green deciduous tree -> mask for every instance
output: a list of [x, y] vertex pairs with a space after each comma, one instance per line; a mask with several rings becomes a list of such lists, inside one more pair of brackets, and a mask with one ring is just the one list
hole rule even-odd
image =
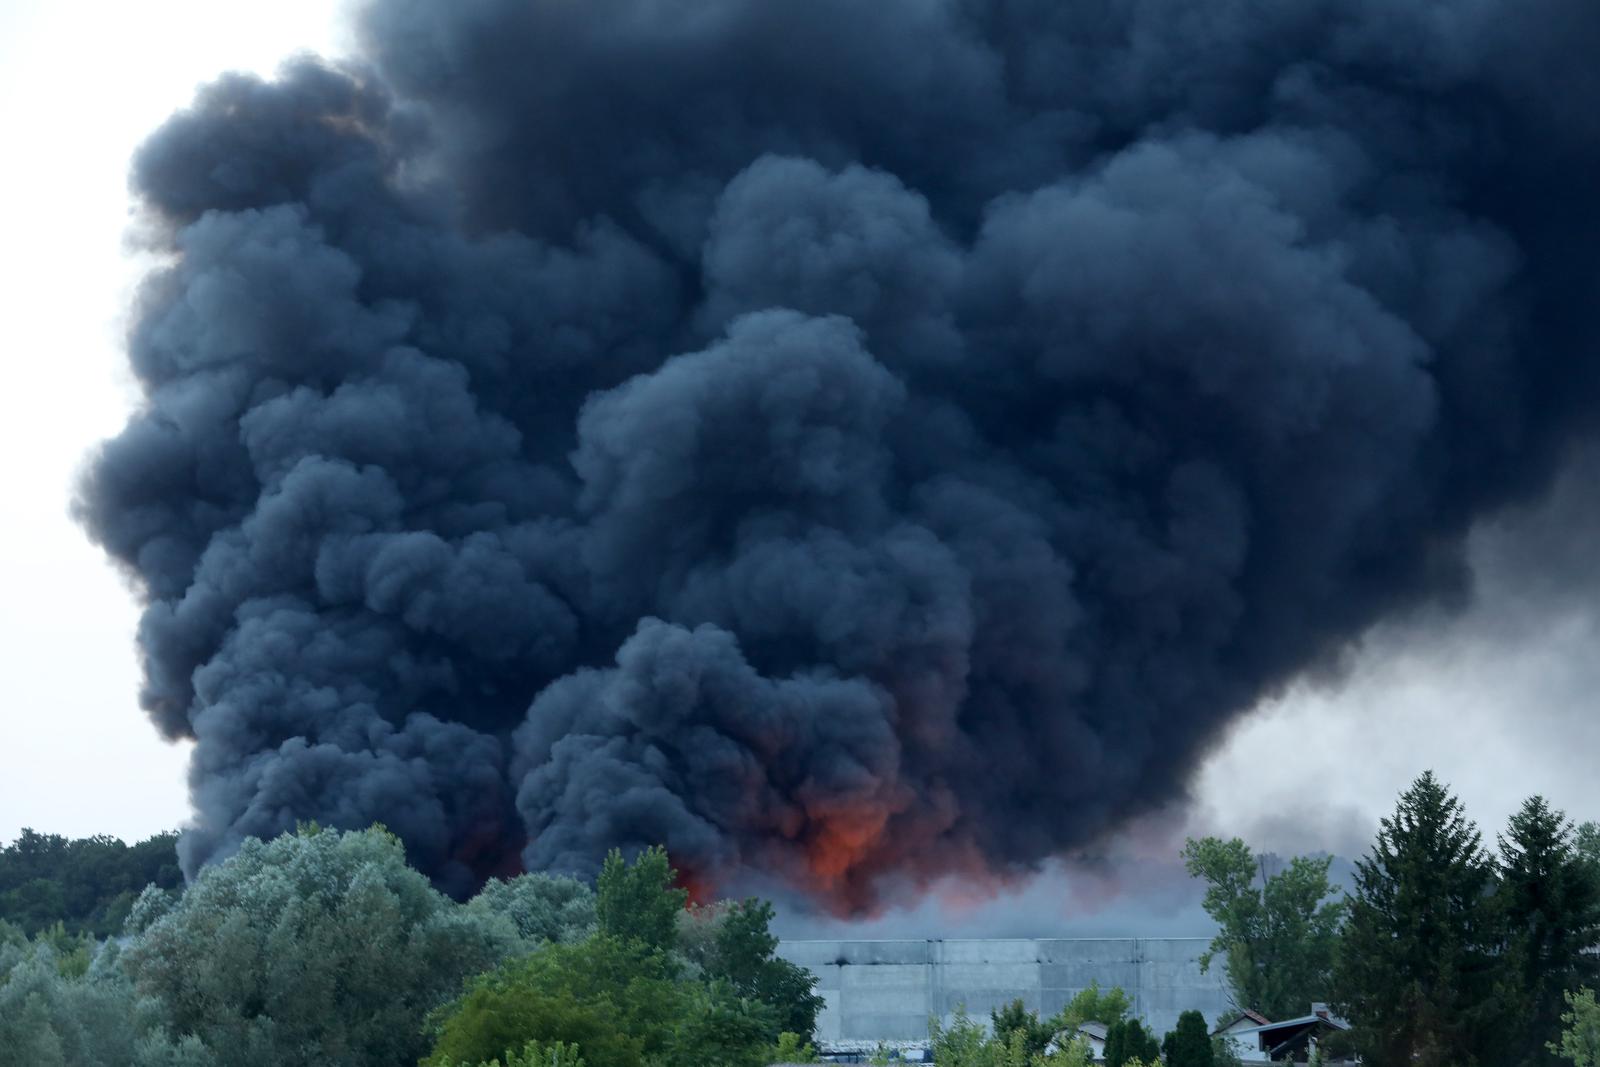
[[930, 1019], [929, 1035], [934, 1061], [944, 1067], [1029, 1067], [1030, 1058], [1021, 1031], [1014, 1031], [1004, 1037], [991, 1037], [982, 1024], [968, 1016], [964, 1007], [959, 1005], [948, 1026], [943, 1026], [937, 1018]]
[[770, 1006], [752, 998], [740, 996], [727, 981], [716, 980], [708, 985], [687, 983], [685, 996], [676, 1013], [664, 1053], [657, 1061], [664, 1067], [765, 1067], [767, 1053], [776, 1037], [775, 1012]]
[[173, 1042], [162, 1028], [158, 1006], [138, 998], [121, 968], [115, 944], [103, 946], [87, 967], [67, 966], [47, 939], [21, 944], [11, 940], [0, 946], [0, 1064], [30, 1067], [217, 1067], [215, 1059], [195, 1038]]
[[472, 1067], [588, 1067], [577, 1045], [559, 1042], [547, 1043], [528, 1041], [520, 1049], [507, 1053], [503, 1060], [498, 1057], [485, 1063], [481, 1063]]
[[1557, 1040], [1547, 1044], [1548, 1051], [1572, 1063], [1577, 1067], [1597, 1067], [1600, 1063], [1600, 1005], [1597, 1005], [1594, 991], [1587, 987], [1564, 994], [1565, 1011], [1559, 1016], [1562, 1029]]
[[1336, 1002], [1355, 1027], [1352, 1036], [1356, 1047], [1372, 1067], [1470, 1067], [1483, 1051], [1493, 1047], [1501, 993], [1498, 925], [1493, 905], [1494, 869], [1475, 826], [1464, 815], [1460, 803], [1430, 771], [1421, 776], [1400, 796], [1394, 815], [1384, 819], [1371, 852], [1359, 862], [1336, 967]]
[[1288, 1018], [1306, 1011], [1310, 1003], [1327, 997], [1344, 903], [1331, 897], [1336, 889], [1327, 881], [1331, 857], [1296, 857], [1282, 870], [1268, 876], [1262, 861], [1240, 839], [1189, 839], [1182, 854], [1189, 873], [1207, 883], [1203, 906], [1221, 929], [1200, 961], [1206, 969], [1217, 955], [1223, 957], [1231, 994], [1239, 1006], [1258, 1010], [1273, 1018]]
[[767, 1058], [768, 1062], [775, 1064], [807, 1064], [820, 1062], [815, 1047], [801, 1035], [790, 1032], [783, 1032]]
[[182, 882], [175, 849], [176, 834], [161, 834], [131, 846], [107, 835], [74, 840], [24, 829], [16, 840], [0, 850], [0, 919], [12, 921], [30, 935], [59, 921], [72, 933], [87, 933], [100, 939], [118, 932], [132, 902], [148, 883], [175, 890]]
[[640, 853], [632, 864], [627, 863], [619, 850], [613, 849], [604, 862], [597, 880], [596, 895], [596, 913], [600, 932], [623, 941], [633, 940], [663, 951], [671, 950], [677, 944], [677, 925], [687, 903], [688, 892], [676, 886], [676, 875], [663, 848], [653, 847]]
[[528, 1041], [577, 1043], [591, 1067], [637, 1067], [647, 1055], [658, 1056], [665, 1050], [673, 1026], [685, 1008], [683, 992], [673, 978], [674, 969], [665, 953], [640, 943], [597, 934], [579, 943], [550, 945], [530, 955], [511, 960], [472, 981], [463, 996], [434, 1015], [431, 1026], [435, 1041], [426, 1063], [438, 1067], [462, 1062], [477, 1063], [523, 1046]]
[[1107, 1047], [1108, 1061], [1114, 1050], [1120, 1066], [1143, 1058], [1152, 1062], [1158, 1055], [1158, 1046], [1137, 1021], [1124, 1019], [1128, 1004], [1126, 994], [1118, 988], [1104, 993], [1095, 984], [1082, 992], [1045, 1023], [1019, 999], [991, 1012], [991, 1026], [988, 1030], [959, 1007], [948, 1025], [942, 1025], [937, 1017], [930, 1019], [930, 1044], [936, 1062], [945, 1067], [1091, 1067], [1094, 1059], [1090, 1044], [1077, 1033], [1077, 1028], [1086, 1021], [1110, 1021]]
[[626, 941], [599, 933], [577, 944], [551, 945], [474, 980], [460, 999], [436, 1013], [431, 1027], [436, 1041], [425, 1063], [430, 1067], [486, 1061], [531, 1041], [576, 1043], [591, 1067], [637, 1067], [645, 1063], [667, 1067], [759, 1067], [779, 1036], [774, 1008], [752, 998], [740, 996], [729, 982], [719, 979], [706, 983], [684, 977], [671, 956], [636, 939]]
[[1042, 1054], [1057, 1031], [1049, 1022], [1041, 1022], [1036, 1013], [1027, 1009], [1022, 999], [1017, 999], [1002, 1007], [991, 1012], [991, 1031], [996, 1039], [1009, 1045], [1014, 1039], [1020, 1041], [1028, 1058]]
[[1056, 1047], [1035, 1060], [1036, 1067], [1092, 1067], [1095, 1059], [1091, 1045], [1086, 1039], [1080, 1036], [1068, 1036], [1064, 1034], [1058, 1037]]
[[434, 1023], [435, 1045], [426, 1062], [431, 1067], [484, 1061], [531, 1041], [576, 1043], [591, 1067], [634, 1067], [646, 1063], [669, 1067], [760, 1067], [779, 1035], [773, 1007], [738, 993], [726, 979], [704, 983], [684, 978], [668, 955], [637, 940], [623, 941], [603, 933], [576, 944], [552, 945], [529, 956], [514, 960], [475, 980], [463, 997], [437, 1014]]
[[140, 995], [157, 998], [174, 1032], [198, 1035], [229, 1067], [321, 1067], [328, 1063], [375, 1067], [414, 1062], [426, 1047], [418, 1028], [422, 1017], [461, 989], [462, 981], [524, 945], [506, 918], [474, 914], [435, 891], [425, 877], [407, 866], [400, 841], [383, 830], [359, 832], [307, 831], [266, 842], [248, 839], [236, 855], [207, 869], [176, 902], [152, 894], [139, 902], [133, 925], [140, 927], [123, 959]]
[[1048, 1023], [1054, 1032], [1074, 1032], [1086, 1022], [1098, 1022], [1109, 1026], [1124, 1019], [1131, 1009], [1131, 1002], [1126, 992], [1117, 986], [1103, 992], [1097, 981], [1092, 981], [1088, 987], [1079, 991]]
[[580, 940], [589, 934], [596, 925], [595, 893], [584, 883], [569, 877], [532, 873], [506, 880], [492, 879], [466, 906], [469, 911], [477, 914], [501, 916], [511, 921], [523, 939], [532, 943], [545, 941], [568, 942]]
[[1055, 1052], [1041, 1060], [1051, 1067], [1086, 1067], [1093, 1062], [1092, 1048], [1078, 1033], [1080, 1027], [1087, 1022], [1103, 1023], [1109, 1029], [1116, 1028], [1119, 1048], [1123, 1041], [1122, 1024], [1132, 1006], [1127, 993], [1118, 986], [1103, 991], [1097, 982], [1092, 982], [1088, 987], [1080, 991], [1043, 1025], [1056, 1043]]
[[779, 940], [769, 929], [774, 913], [771, 903], [752, 898], [697, 911], [711, 910], [709, 937], [698, 938], [699, 949], [688, 953], [709, 978], [726, 980], [738, 996], [754, 1000], [772, 1008], [776, 1029], [770, 1040], [776, 1041], [777, 1034], [787, 1030], [810, 1041], [823, 1000], [813, 991], [817, 979], [808, 970], [775, 955]]
[[[606, 997], [581, 1000], [569, 992], [512, 987], [496, 988], [475, 987], [446, 1022], [432, 1053], [425, 1063], [433, 1065], [483, 1061], [530, 1042], [570, 1042], [587, 1050], [595, 1067], [636, 1067], [644, 1059], [641, 1038], [618, 1031], [615, 1016], [617, 1005]], [[528, 1033], [539, 1033], [541, 1038], [528, 1038]]]
[[[486, 1062], [534, 1041], [575, 1043], [590, 1067], [761, 1067], [786, 1031], [797, 1049], [810, 1036], [820, 1004], [809, 972], [775, 956], [777, 938], [770, 933], [771, 905], [753, 899], [685, 912], [686, 899], [663, 849], [651, 848], [629, 863], [614, 850], [600, 872], [594, 903], [594, 930], [579, 942], [549, 944], [473, 980], [460, 998], [431, 1016], [432, 1051], [425, 1062], [429, 1067]], [[574, 931], [586, 917], [572, 888], [547, 880], [490, 890], [480, 907], [496, 917], [512, 917], [525, 937], [551, 930]]]
[[1510, 1014], [1516, 1025], [1509, 1030], [1505, 1054], [1511, 1061], [1552, 1066], [1558, 1061], [1548, 1047], [1561, 1028], [1565, 992], [1596, 981], [1597, 969], [1589, 949], [1600, 943], [1600, 882], [1595, 861], [1578, 851], [1572, 824], [1540, 796], [1529, 798], [1511, 819], [1506, 833], [1499, 837], [1499, 906], [1507, 940], [1503, 956], [1519, 973], [1509, 992], [1516, 998]]

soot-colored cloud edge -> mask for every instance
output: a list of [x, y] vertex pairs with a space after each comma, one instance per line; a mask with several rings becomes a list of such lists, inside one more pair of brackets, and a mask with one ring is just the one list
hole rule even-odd
[[147, 140], [132, 168], [153, 241], [172, 258], [143, 285], [128, 351], [147, 402], [91, 462], [77, 508], [87, 529], [143, 589], [144, 705], [165, 734], [194, 737], [189, 868], [299, 820], [391, 827], [439, 884], [458, 892], [518, 866], [590, 871], [607, 848], [662, 841], [697, 880], [774, 876], [838, 911], [870, 910], [883, 892], [953, 873], [1015, 875], [1181, 796], [1197, 760], [1250, 704], [1396, 610], [1463, 591], [1462, 540], [1476, 517], [1541, 491], [1597, 414], [1600, 224], [1591, 179], [1600, 163], [1600, 10], [1584, 0], [1302, 4], [993, 0], [387, 1], [362, 8], [353, 60], [293, 60], [275, 80], [223, 77]]

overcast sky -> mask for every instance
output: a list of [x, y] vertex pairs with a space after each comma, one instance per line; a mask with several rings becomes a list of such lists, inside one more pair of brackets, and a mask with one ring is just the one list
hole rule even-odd
[[0, 705], [0, 840], [10, 840], [22, 826], [73, 835], [141, 836], [179, 824], [186, 816], [183, 750], [159, 740], [137, 708], [136, 609], [129, 590], [67, 516], [76, 471], [95, 442], [117, 430], [135, 397], [118, 348], [126, 301], [140, 266], [123, 253], [128, 158], [144, 134], [191, 97], [195, 86], [227, 68], [269, 71], [296, 49], [326, 50], [336, 39], [328, 1], [278, 0], [270, 4], [215, 3], [211, 0], [5, 0], [0, 5], [0, 230], [5, 243], [0, 259], [0, 345], [8, 371], [0, 399], [0, 518], [6, 543], [0, 557], [0, 636], [7, 693]]
[[[135, 399], [117, 347], [125, 303], [140, 266], [124, 253], [126, 160], [141, 136], [187, 99], [195, 85], [225, 68], [268, 71], [293, 50], [335, 50], [341, 38], [329, 3], [294, 0], [248, 5], [195, 0], [149, 0], [143, 3], [7, 0], [0, 8], [0, 203], [5, 241], [0, 338], [9, 374], [0, 398], [5, 550], [0, 556], [0, 636], [8, 692], [0, 707], [0, 842], [24, 826], [71, 835], [108, 833], [132, 839], [178, 825], [186, 818], [183, 750], [160, 741], [137, 709], [133, 596], [67, 516], [74, 473], [96, 441], [114, 431]], [[1465, 798], [1470, 814], [1492, 832], [1525, 795], [1541, 791], [1577, 818], [1600, 817], [1600, 789], [1592, 767], [1599, 728], [1592, 710], [1600, 683], [1592, 558], [1597, 461], [1569, 474], [1554, 503], [1498, 520], [1474, 539], [1480, 593], [1464, 611], [1408, 620], [1369, 635], [1340, 678], [1295, 686], [1244, 719], [1195, 782], [1196, 804], [1120, 845], [1122, 853], [1166, 853], [1185, 831], [1240, 833], [1261, 849], [1359, 851], [1398, 790], [1424, 768], [1433, 767]], [[1092, 886], [1073, 907], [1093, 911]], [[957, 912], [990, 905], [951, 902]]]

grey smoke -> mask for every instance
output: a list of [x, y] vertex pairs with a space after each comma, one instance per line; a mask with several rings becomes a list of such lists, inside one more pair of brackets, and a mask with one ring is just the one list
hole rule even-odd
[[520, 865], [589, 871], [608, 848], [663, 842], [697, 879], [726, 883], [756, 871], [847, 912], [949, 875], [1018, 876], [1182, 797], [1197, 761], [1256, 699], [1329, 662], [1377, 620], [1466, 595], [1463, 544], [1476, 520], [1541, 494], [1600, 411], [1600, 217], [1591, 183], [1600, 161], [1600, 9], [1584, 0], [1389, 3], [970, 0], [382, 1], [359, 11], [360, 54], [338, 64], [302, 57], [271, 81], [224, 77], [151, 136], [132, 177], [155, 247], [172, 258], [144, 284], [128, 351], [147, 403], [94, 459], [81, 490], [82, 522], [143, 589], [144, 704], [163, 733], [195, 738], [188, 869], [298, 820], [389, 825], [440, 884], [458, 892]]

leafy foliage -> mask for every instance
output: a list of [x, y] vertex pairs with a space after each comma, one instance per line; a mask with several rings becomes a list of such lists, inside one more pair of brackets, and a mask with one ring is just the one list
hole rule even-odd
[[[1086, 1022], [1099, 1022], [1110, 1026], [1125, 1020], [1130, 1008], [1130, 1001], [1125, 991], [1117, 987], [1103, 992], [1096, 981], [1078, 992], [1056, 1015], [1041, 1021], [1036, 1013], [1027, 1009], [1023, 1001], [1016, 1000], [991, 1013], [991, 1028], [996, 1042], [1003, 1046], [1019, 1045], [1025, 1061], [1074, 1062], [1083, 1057], [1092, 1060], [1088, 1045], [1077, 1036], [1078, 1029]], [[1055, 1052], [1047, 1058], [1045, 1054], [1053, 1040], [1058, 1044]], [[1081, 1049], [1074, 1048], [1074, 1044], [1083, 1044]]]
[[506, 880], [492, 879], [465, 906], [474, 914], [503, 916], [514, 925], [520, 937], [529, 942], [567, 942], [582, 940], [596, 925], [596, 896], [585, 883], [569, 877], [532, 873]]
[[771, 933], [772, 906], [752, 899], [684, 915], [685, 897], [662, 849], [650, 849], [630, 864], [614, 851], [602, 871], [595, 900], [596, 930], [581, 942], [549, 945], [473, 981], [463, 996], [434, 1016], [429, 1067], [487, 1062], [531, 1041], [575, 1043], [591, 1067], [763, 1067], [774, 1050], [813, 1053], [807, 1044], [821, 1000], [812, 991], [815, 979], [806, 971], [774, 956], [777, 940]]
[[1310, 1002], [1327, 997], [1345, 902], [1329, 899], [1334, 891], [1327, 878], [1332, 857], [1295, 857], [1285, 869], [1269, 876], [1261, 860], [1238, 837], [1228, 841], [1210, 837], [1188, 841], [1182, 855], [1188, 872], [1208, 884], [1202, 906], [1221, 928], [1201, 962], [1207, 969], [1216, 955], [1224, 957], [1229, 987], [1237, 1003], [1277, 1019], [1303, 1013]]
[[527, 1041], [521, 1049], [507, 1053], [504, 1063], [498, 1058], [478, 1067], [588, 1067], [577, 1045], [558, 1042], [547, 1044], [536, 1041]]
[[424, 1050], [418, 1020], [461, 988], [462, 981], [524, 945], [508, 919], [458, 907], [407, 865], [400, 841], [381, 829], [345, 833], [314, 829], [264, 842], [247, 839], [236, 856], [209, 868], [177, 901], [140, 900], [142, 928], [125, 953], [125, 964], [140, 994], [159, 1000], [174, 1032], [194, 1034], [231, 1067], [311, 1067], [333, 1062], [359, 1067], [414, 1062]]
[[1119, 987], [1113, 987], [1109, 990], [1102, 991], [1097, 981], [1092, 981], [1088, 987], [1078, 992], [1049, 1023], [1054, 1031], [1075, 1031], [1086, 1022], [1098, 1022], [1109, 1026], [1126, 1018], [1131, 1010], [1131, 1002], [1126, 992]]
[[1019, 1041], [1029, 1058], [1041, 1055], [1054, 1036], [1057, 1028], [1047, 1022], [1041, 1022], [1036, 1013], [1028, 1010], [1021, 999], [1016, 999], [1000, 1009], [991, 1012], [991, 1029], [996, 1039], [1008, 1045], [1014, 1040]]
[[[1080, 992], [1055, 1015], [1043, 1021], [1019, 999], [991, 1012], [989, 1031], [959, 1008], [946, 1027], [936, 1018], [930, 1021], [930, 1039], [936, 1062], [961, 1064], [967, 1067], [1090, 1067], [1094, 1060], [1091, 1045], [1076, 1032], [1086, 1021], [1106, 1022], [1119, 1043], [1125, 1040], [1129, 999], [1120, 987], [1103, 992], [1096, 982]], [[1136, 1022], [1132, 1047], [1154, 1059], [1159, 1050]]]
[[172, 891], [183, 884], [175, 850], [176, 833], [161, 834], [131, 846], [106, 835], [74, 840], [24, 829], [15, 841], [0, 849], [0, 919], [14, 924], [30, 936], [60, 921], [68, 932], [102, 938], [118, 933], [134, 900], [149, 883]]
[[775, 912], [769, 902], [748, 899], [731, 905], [720, 925], [716, 941], [716, 958], [708, 973], [728, 980], [739, 994], [770, 1006], [776, 1015], [779, 1029], [808, 1037], [815, 1031], [817, 1015], [823, 1006], [823, 999], [814, 992], [816, 977], [804, 968], [777, 956], [778, 939], [769, 929]]
[[530, 955], [512, 960], [473, 981], [465, 994], [435, 1017], [433, 1050], [424, 1063], [441, 1067], [451, 1064], [485, 1062], [529, 1041], [576, 1043], [591, 1067], [635, 1067], [667, 1047], [673, 1022], [685, 1006], [666, 954], [635, 941], [626, 942], [601, 933], [574, 944], [552, 945]]
[[20, 943], [9, 935], [0, 944], [0, 1064], [44, 1067], [215, 1067], [211, 1054], [194, 1039], [173, 1042], [161, 1027], [158, 1006], [138, 999], [120, 964], [114, 943], [101, 948], [87, 967], [79, 967], [60, 955], [48, 937]]
[[778, 1040], [767, 1059], [773, 1064], [805, 1064], [818, 1062], [819, 1058], [813, 1045], [798, 1034], [785, 1031], [780, 1034]]
[[769, 929], [774, 913], [771, 903], [752, 898], [694, 911], [709, 914], [698, 916], [699, 936], [684, 945], [685, 953], [709, 978], [727, 981], [737, 995], [769, 1006], [775, 1019], [772, 1040], [785, 1031], [810, 1039], [824, 1000], [813, 991], [817, 979], [808, 970], [775, 955], [779, 940]]
[[1034, 1061], [1036, 1067], [1092, 1067], [1095, 1060], [1092, 1046], [1085, 1038], [1078, 1036], [1064, 1041], [1060, 1041], [1056, 1047]]
[[1153, 1062], [1159, 1051], [1153, 1038], [1147, 1036], [1137, 1020], [1127, 1020], [1128, 997], [1119, 987], [1103, 993], [1097, 983], [1082, 991], [1057, 1014], [1044, 1022], [1019, 999], [991, 1012], [989, 1029], [969, 1017], [964, 1008], [958, 1008], [947, 1027], [936, 1018], [930, 1020], [930, 1042], [935, 1061], [941, 1065], [954, 1064], [958, 1067], [1090, 1067], [1094, 1062], [1092, 1047], [1076, 1030], [1087, 1021], [1109, 1022], [1107, 1051], [1109, 1056], [1113, 1034], [1119, 1047], [1130, 1050], [1123, 1063], [1136, 1060], [1138, 1054]]
[[639, 854], [632, 864], [627, 863], [619, 850], [613, 849], [607, 857], [597, 879], [596, 908], [599, 932], [622, 941], [637, 941], [649, 947], [665, 951], [676, 947], [678, 919], [687, 904], [688, 892], [675, 887], [676, 877], [664, 848], [652, 847]]
[[[774, 1051], [802, 1061], [816, 1058], [808, 1040], [821, 1002], [810, 973], [776, 957], [771, 906], [753, 899], [709, 908], [691, 952], [683, 952], [676, 933], [686, 898], [661, 849], [646, 850], [630, 865], [614, 854], [595, 893], [574, 879], [535, 874], [491, 883], [466, 905], [456, 905], [408, 866], [399, 840], [379, 828], [347, 834], [310, 826], [270, 842], [247, 840], [236, 855], [209, 868], [182, 894], [157, 882], [120, 906], [127, 947], [101, 945], [72, 925], [0, 921], [0, 1064], [123, 1067], [308, 1067], [414, 1063], [432, 1040], [431, 1065], [510, 1067], [762, 1067]], [[26, 858], [52, 852], [53, 843], [29, 834], [13, 852]], [[38, 899], [66, 900], [59, 887]]]
[[555, 945], [513, 961], [474, 981], [464, 996], [436, 1017], [434, 1050], [424, 1062], [431, 1067], [487, 1061], [529, 1041], [575, 1043], [591, 1067], [638, 1067], [646, 1062], [671, 1067], [759, 1067], [778, 1038], [774, 1011], [762, 1002], [741, 996], [724, 980], [702, 983], [684, 978], [665, 953], [638, 942], [597, 934], [577, 944]]
[[1547, 1044], [1548, 1051], [1572, 1063], [1577, 1067], [1597, 1067], [1600, 1063], [1600, 1005], [1597, 1005], [1593, 989], [1587, 987], [1565, 993], [1563, 999], [1567, 1009], [1559, 1016], [1563, 1028], [1558, 1040]]
[[770, 1006], [750, 998], [740, 996], [726, 981], [718, 980], [707, 986], [690, 983], [683, 987], [688, 992], [673, 1025], [665, 1056], [659, 1061], [666, 1067], [763, 1067], [767, 1062], [766, 1053], [775, 1041], [775, 1012]]
[[944, 1067], [1029, 1067], [1029, 1058], [1021, 1031], [1015, 1031], [1004, 1037], [991, 1038], [982, 1023], [970, 1018], [963, 1007], [958, 1007], [948, 1027], [942, 1025], [937, 1018], [930, 1021], [930, 1042], [934, 1061]]

